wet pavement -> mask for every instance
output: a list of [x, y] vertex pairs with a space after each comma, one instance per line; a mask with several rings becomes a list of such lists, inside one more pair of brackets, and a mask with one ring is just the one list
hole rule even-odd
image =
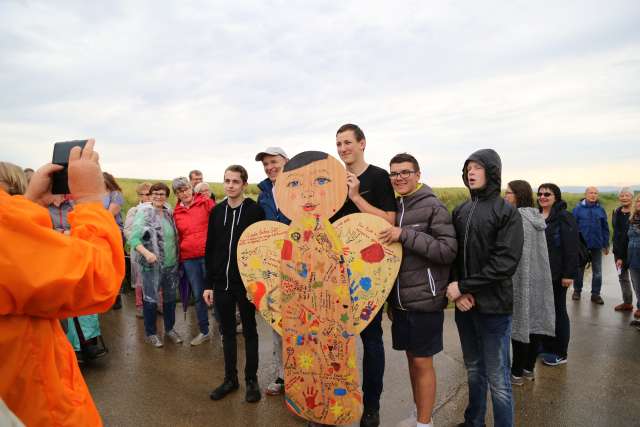
[[[194, 307], [189, 307], [186, 320], [182, 314], [182, 306], [178, 304], [176, 329], [186, 341], [180, 346], [167, 341], [163, 348], [157, 349], [145, 344], [142, 320], [136, 318], [132, 291], [123, 299], [123, 309], [101, 315], [101, 328], [110, 353], [82, 370], [106, 426], [301, 426], [305, 423], [288, 412], [281, 397], [265, 396], [257, 405], [244, 402], [243, 365], [243, 339], [238, 336], [241, 389], [220, 401], [211, 401], [207, 394], [223, 380], [223, 359], [220, 336], [214, 331], [211, 342], [192, 348], [187, 341], [198, 332]], [[597, 306], [589, 301], [590, 277], [586, 277], [582, 301], [576, 302], [568, 298], [571, 332], [568, 363], [557, 367], [546, 367], [539, 362], [536, 368], [536, 380], [514, 388], [516, 403], [516, 426], [624, 426], [640, 425], [640, 331], [628, 326], [632, 314], [614, 312], [613, 306], [622, 302], [612, 257], [604, 258], [603, 306]], [[452, 310], [446, 310], [444, 351], [435, 357], [438, 386], [434, 419], [435, 426], [453, 426], [462, 421], [467, 397], [466, 376]], [[381, 426], [394, 426], [408, 415], [413, 406], [405, 354], [391, 349], [390, 321], [383, 321], [386, 354], [385, 387], [381, 404]], [[263, 390], [271, 379], [271, 330], [259, 317], [260, 351], [259, 381]], [[492, 425], [490, 408], [487, 417], [487, 425]]]

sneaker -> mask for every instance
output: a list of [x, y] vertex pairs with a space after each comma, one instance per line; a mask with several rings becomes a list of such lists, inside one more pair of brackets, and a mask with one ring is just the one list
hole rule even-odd
[[599, 295], [591, 295], [591, 302], [592, 302], [598, 305], [604, 305], [604, 302], [601, 296]]
[[277, 379], [269, 384], [266, 389], [266, 394], [270, 396], [274, 396], [279, 395], [284, 393], [284, 380], [281, 378], [277, 378]]
[[633, 317], [636, 319], [640, 319], [640, 309], [636, 309], [634, 312]]
[[533, 371], [530, 371], [526, 369], [523, 369], [523, 378], [526, 380], [530, 381], [534, 381], [535, 380], [535, 376]]
[[193, 346], [197, 346], [210, 339], [210, 333], [204, 334], [200, 333], [190, 341], [190, 345]]
[[143, 311], [142, 307], [137, 307], [135, 316], [138, 318], [144, 318]]
[[365, 408], [364, 412], [360, 421], [360, 427], [379, 427], [380, 423], [379, 410], [370, 410]]
[[567, 359], [568, 358], [555, 355], [549, 355], [544, 358], [543, 359], [543, 363], [548, 366], [555, 366], [567, 363]]
[[623, 304], [616, 305], [614, 308], [615, 311], [625, 312], [626, 311], [633, 311], [633, 305], [628, 303], [621, 303]]
[[632, 320], [629, 325], [631, 326], [640, 327], [640, 320]]
[[524, 385], [524, 380], [522, 376], [516, 376], [512, 374], [511, 375], [511, 384], [514, 386], [520, 386]]
[[261, 400], [261, 394], [259, 386], [257, 380], [246, 380], [246, 393], [245, 398], [246, 402], [251, 403], [255, 403]]
[[147, 343], [148, 343], [157, 348], [159, 348], [163, 346], [163, 344], [158, 335], [154, 334], [154, 335], [147, 336], [145, 339]]
[[576, 301], [581, 299], [581, 292], [577, 291], [574, 291], [572, 295], [572, 300], [576, 300]]
[[237, 378], [229, 379], [225, 378], [224, 382], [210, 393], [209, 396], [211, 400], [219, 400], [223, 398], [230, 393], [238, 389], [239, 385]]
[[180, 336], [174, 329], [171, 330], [165, 333], [165, 336], [170, 338], [175, 344], [179, 344], [183, 342], [182, 338]]

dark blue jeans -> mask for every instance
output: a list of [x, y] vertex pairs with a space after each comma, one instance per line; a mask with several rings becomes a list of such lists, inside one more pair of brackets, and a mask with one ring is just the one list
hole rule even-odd
[[[159, 274], [149, 271], [142, 271], [143, 290], [155, 285], [148, 283], [159, 278], [160, 282], [159, 286], [162, 290], [163, 294], [163, 314], [165, 333], [173, 329], [175, 323], [176, 291], [177, 273], [175, 267], [170, 268], [162, 268]], [[148, 301], [147, 298], [143, 298], [143, 315], [144, 319], [145, 335], [148, 336], [157, 334], [156, 324], [157, 314], [157, 303]]]
[[383, 339], [382, 320], [383, 310], [380, 311], [365, 329], [360, 334], [363, 345], [363, 377], [362, 381], [363, 397], [363, 403], [365, 410], [379, 410], [380, 406], [380, 398], [383, 388], [383, 381], [385, 365], [385, 357]]
[[[591, 256], [592, 281], [591, 286], [591, 295], [600, 295], [602, 284], [602, 254], [603, 249], [589, 249]], [[577, 292], [581, 292], [583, 287], [583, 283], [584, 269], [581, 268], [575, 281], [574, 282], [574, 290]]]
[[482, 314], [473, 309], [464, 313], [456, 309], [455, 319], [459, 333], [463, 354], [464, 361], [468, 376], [469, 402], [464, 414], [466, 426], [475, 427], [483, 426], [486, 413], [487, 388], [490, 388], [493, 407], [494, 423], [495, 427], [512, 427], [514, 422], [514, 405], [510, 377], [510, 360], [509, 353], [512, 315], [492, 314]]
[[205, 272], [204, 257], [184, 260], [183, 265], [186, 276], [190, 284], [191, 290], [194, 296], [199, 329], [201, 333], [205, 335], [209, 333], [209, 326], [208, 309], [206, 304], [203, 299], [203, 293], [205, 286]]

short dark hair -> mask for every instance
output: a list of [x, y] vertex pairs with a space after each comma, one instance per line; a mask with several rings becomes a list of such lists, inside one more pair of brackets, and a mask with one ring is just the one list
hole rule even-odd
[[354, 124], [349, 123], [341, 126], [336, 133], [336, 137], [339, 134], [349, 130], [353, 131], [356, 138], [358, 142], [366, 138], [362, 130], [359, 126]]
[[527, 181], [523, 180], [515, 180], [508, 183], [508, 187], [512, 190], [516, 199], [516, 207], [534, 207], [533, 191], [530, 185]]
[[415, 157], [407, 153], [399, 153], [394, 156], [390, 161], [390, 165], [393, 164], [408, 162], [412, 163], [413, 167], [416, 172], [420, 171], [419, 163]]
[[556, 184], [552, 183], [542, 183], [544, 184], [540, 184], [538, 188], [538, 192], [540, 192], [540, 189], [545, 188], [551, 190], [555, 197], [555, 203], [559, 203], [562, 199], [562, 194], [560, 189]]
[[316, 151], [306, 151], [295, 155], [292, 159], [287, 162], [283, 168], [283, 172], [287, 172], [298, 169], [302, 167], [317, 161], [323, 160], [328, 158], [328, 154], [324, 152]]
[[229, 171], [239, 173], [243, 182], [243, 183], [247, 183], [248, 179], [248, 173], [247, 171], [243, 166], [239, 165], [230, 165], [225, 169], [225, 173]]
[[191, 180], [193, 179], [193, 175], [198, 175], [202, 176], [203, 175], [201, 171], [199, 170], [192, 170], [191, 172], [190, 170], [188, 177], [189, 175], [189, 180]]
[[111, 192], [115, 191], [122, 192], [121, 188], [117, 183], [114, 177], [114, 176], [107, 172], [103, 172], [103, 177], [107, 190]]
[[155, 191], [164, 191], [167, 197], [171, 194], [170, 188], [164, 183], [162, 182], [156, 182], [149, 188], [149, 192], [150, 194], [154, 192]]

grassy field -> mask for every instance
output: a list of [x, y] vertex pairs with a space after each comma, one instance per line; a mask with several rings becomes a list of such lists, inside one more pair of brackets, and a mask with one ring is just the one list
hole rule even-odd
[[[440, 200], [447, 206], [450, 211], [469, 197], [468, 189], [459, 187], [444, 187], [433, 189]], [[117, 180], [123, 191], [125, 199], [125, 212], [131, 206], [136, 203], [136, 196], [135, 187], [145, 180], [139, 179], [122, 178]], [[600, 193], [600, 202], [610, 218], [612, 210], [618, 205], [617, 195], [613, 193]], [[567, 203], [571, 211], [583, 197], [583, 194], [568, 193], [564, 193], [563, 198]], [[218, 201], [224, 198], [222, 183], [210, 183], [213, 193]], [[246, 195], [256, 200], [259, 190], [256, 184], [249, 184]], [[169, 203], [174, 206], [176, 202], [175, 196], [172, 192], [169, 198]], [[170, 187], [171, 187], [171, 181], [162, 181]], [[152, 183], [159, 181], [148, 181]]]

